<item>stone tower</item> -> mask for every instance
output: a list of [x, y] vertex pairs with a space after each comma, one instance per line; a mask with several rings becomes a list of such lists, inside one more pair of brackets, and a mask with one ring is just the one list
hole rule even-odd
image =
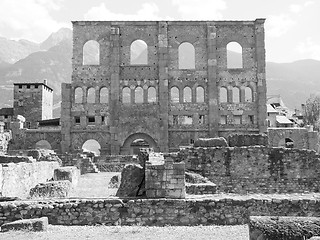
[[53, 106], [53, 89], [48, 86], [45, 79], [44, 83], [14, 83], [14, 102], [13, 106], [14, 110], [14, 116], [21, 115], [26, 118], [26, 122], [25, 128], [36, 128], [37, 124], [37, 121], [44, 120], [52, 118]]

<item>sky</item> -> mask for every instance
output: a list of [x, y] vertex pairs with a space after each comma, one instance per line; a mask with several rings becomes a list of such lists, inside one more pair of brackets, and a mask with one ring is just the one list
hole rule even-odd
[[133, 0], [10, 0], [0, 0], [0, 36], [10, 39], [25, 39], [36, 42], [42, 42], [52, 33], [63, 27], [72, 28], [71, 21], [90, 20], [254, 20], [258, 18], [266, 18], [265, 26], [266, 60], [273, 62], [291, 62], [302, 59], [313, 59], [320, 60], [320, 0]]

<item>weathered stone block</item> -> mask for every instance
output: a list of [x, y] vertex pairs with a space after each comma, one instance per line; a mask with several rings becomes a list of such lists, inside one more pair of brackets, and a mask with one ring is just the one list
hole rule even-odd
[[221, 137], [217, 138], [200, 138], [195, 141], [194, 146], [195, 147], [228, 147], [228, 144], [225, 138]]
[[67, 180], [68, 180], [72, 183], [73, 187], [77, 186], [79, 180], [80, 174], [80, 170], [76, 167], [61, 167], [54, 170], [54, 178], [53, 176], [54, 181]]
[[48, 226], [48, 218], [46, 217], [40, 217], [42, 218], [28, 219], [19, 220], [12, 222], [3, 224], [1, 227], [1, 232], [4, 232], [12, 230], [20, 230], [27, 231], [25, 230], [32, 231], [46, 231]]
[[72, 187], [71, 181], [67, 180], [62, 180], [60, 181], [53, 181], [44, 183], [40, 183], [30, 190], [30, 198], [63, 198], [68, 197], [68, 195]]
[[116, 194], [116, 196], [121, 197], [135, 197], [139, 195], [143, 195], [145, 191], [145, 187], [144, 180], [145, 172], [143, 167], [137, 164], [129, 164], [124, 167], [124, 168], [121, 174], [121, 181], [120, 186]]

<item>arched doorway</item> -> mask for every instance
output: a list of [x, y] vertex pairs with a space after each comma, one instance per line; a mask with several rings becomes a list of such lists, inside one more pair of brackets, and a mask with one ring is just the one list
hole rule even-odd
[[294, 141], [290, 138], [284, 138], [280, 140], [278, 144], [279, 147], [292, 148], [294, 147]]
[[44, 140], [42, 140], [38, 141], [35, 145], [35, 148], [38, 149], [47, 149], [51, 150], [52, 149], [51, 145], [48, 141]]
[[86, 141], [82, 146], [82, 150], [86, 152], [93, 152], [96, 156], [100, 156], [100, 151], [101, 147], [98, 141], [97, 141], [93, 139], [90, 139]]
[[128, 155], [135, 155], [139, 153], [141, 151], [158, 151], [158, 147], [156, 142], [155, 141], [150, 135], [143, 133], [138, 133], [130, 135], [126, 140], [125, 140], [121, 149], [121, 154]]

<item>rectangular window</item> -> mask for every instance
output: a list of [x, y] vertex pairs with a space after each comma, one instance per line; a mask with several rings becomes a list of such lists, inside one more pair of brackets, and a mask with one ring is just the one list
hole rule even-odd
[[178, 115], [173, 115], [173, 125], [178, 125], [179, 124]]
[[32, 128], [31, 127], [31, 123], [29, 122], [25, 122], [25, 127], [28, 129]]
[[30, 85], [27, 85], [27, 89], [30, 89]]
[[90, 116], [86, 119], [88, 119], [88, 125], [94, 125], [95, 123], [95, 117], [94, 116]]
[[248, 117], [249, 121], [249, 124], [254, 124], [254, 116], [253, 115], [249, 115]]
[[4, 118], [7, 119], [8, 117], [8, 115], [4, 115]]
[[220, 118], [220, 124], [224, 124], [223, 125], [227, 124], [227, 116], [225, 115], [221, 115]]
[[234, 115], [234, 124], [241, 124], [242, 122], [242, 115]]
[[187, 116], [183, 116], [183, 120], [182, 124], [186, 125], [190, 125], [194, 123], [193, 122], [192, 116], [188, 115]]
[[38, 85], [35, 85], [35, 88], [38, 88]]
[[199, 115], [199, 121], [198, 122], [200, 125], [205, 123], [205, 115]]
[[79, 116], [75, 116], [74, 118], [75, 122], [75, 124], [80, 124], [80, 117]]

